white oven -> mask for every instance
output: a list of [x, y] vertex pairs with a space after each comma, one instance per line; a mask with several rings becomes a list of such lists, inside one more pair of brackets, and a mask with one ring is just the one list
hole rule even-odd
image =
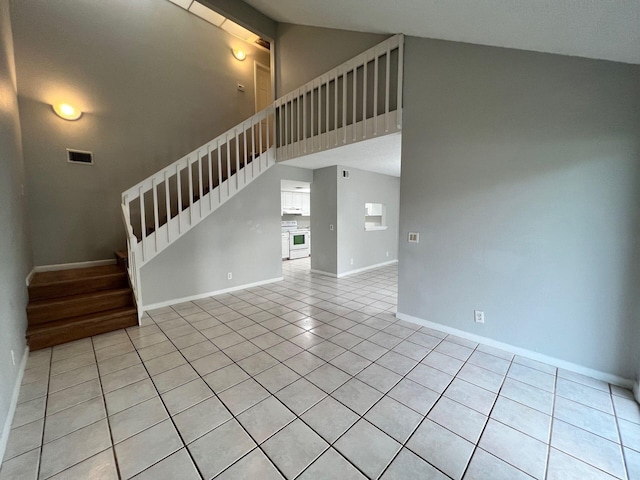
[[310, 255], [310, 231], [305, 229], [306, 230], [294, 230], [289, 232], [289, 258], [293, 259], [306, 257]]

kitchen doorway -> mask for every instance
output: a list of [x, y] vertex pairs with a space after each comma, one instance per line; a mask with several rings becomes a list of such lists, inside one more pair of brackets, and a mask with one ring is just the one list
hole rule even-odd
[[288, 180], [281, 180], [281, 223], [282, 257], [283, 262], [306, 259], [306, 262], [302, 261], [297, 263], [310, 269], [311, 241], [311, 231], [310, 227], [311, 219], [310, 192], [311, 183]]

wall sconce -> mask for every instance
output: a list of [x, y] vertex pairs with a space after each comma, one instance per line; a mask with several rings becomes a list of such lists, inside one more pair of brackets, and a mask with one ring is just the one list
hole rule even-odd
[[55, 104], [57, 105], [52, 105], [53, 111], [60, 117], [66, 120], [73, 121], [78, 119], [82, 116], [83, 112], [68, 104]]
[[232, 51], [235, 58], [240, 61], [244, 61], [245, 60], [247, 55], [246, 54], [243, 50], [239, 50], [233, 49]]

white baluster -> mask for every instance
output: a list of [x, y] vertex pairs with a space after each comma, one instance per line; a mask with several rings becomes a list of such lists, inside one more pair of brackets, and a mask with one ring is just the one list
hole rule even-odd
[[146, 249], [146, 220], [145, 215], [144, 194], [143, 187], [141, 186], [139, 187], [140, 209], [140, 219], [142, 234], [141, 233], [142, 252], [143, 260], [146, 259], [147, 252]]
[[390, 55], [391, 51], [388, 43], [387, 45], [386, 54], [386, 70], [385, 93], [385, 133], [389, 132], [389, 110], [390, 88]]
[[154, 177], [152, 180], [153, 211], [154, 217], [154, 236], [155, 254], [158, 250], [158, 239], [159, 217], [159, 213], [157, 193], [156, 179]]
[[404, 38], [401, 34], [400, 39], [398, 54], [398, 73], [397, 96], [397, 108], [396, 112], [397, 124], [398, 129], [401, 129], [402, 125], [402, 111], [403, 77], [403, 67], [404, 45]]
[[167, 222], [166, 220], [167, 239], [167, 243], [170, 243], [171, 240], [170, 235], [170, 222], [171, 216], [170, 203], [169, 180], [169, 171], [165, 169], [164, 174], [165, 196], [165, 203]]

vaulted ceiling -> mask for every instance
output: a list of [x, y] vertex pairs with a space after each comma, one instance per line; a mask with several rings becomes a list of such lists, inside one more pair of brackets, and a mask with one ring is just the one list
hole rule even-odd
[[244, 0], [276, 21], [304, 25], [380, 33], [403, 33], [409, 35], [480, 44], [640, 64], [640, 0], [369, 0]]

